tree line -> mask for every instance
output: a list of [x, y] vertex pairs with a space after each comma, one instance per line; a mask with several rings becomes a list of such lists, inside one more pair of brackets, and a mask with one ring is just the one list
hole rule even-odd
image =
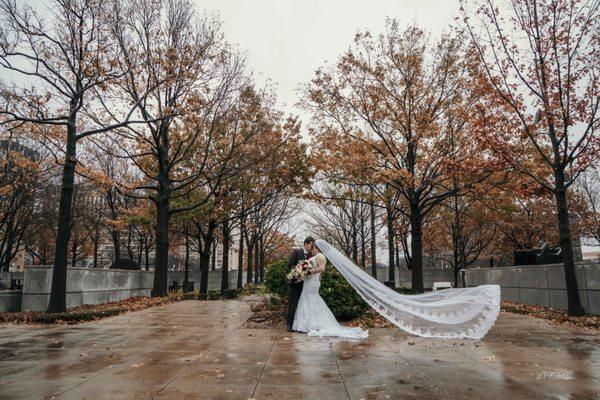
[[[39, 185], [23, 184], [23, 189], [39, 200], [29, 202], [34, 211], [52, 215], [40, 216], [52, 234], [32, 226], [30, 235], [42, 235], [32, 252], [47, 252], [42, 261], [53, 263], [52, 288], [47, 312], [65, 312], [67, 267], [97, 238], [99, 228], [111, 236], [116, 258], [135, 247], [139, 253], [155, 253], [153, 296], [166, 296], [169, 250], [184, 242], [187, 249], [194, 248], [200, 253], [201, 292], [206, 292], [210, 256], [217, 238], [227, 247], [232, 242], [231, 230], [239, 225], [240, 241], [246, 244], [249, 267], [248, 279], [262, 276], [261, 262], [280, 242], [288, 240], [275, 233], [288, 198], [306, 184], [305, 146], [300, 141], [299, 120], [278, 110], [276, 97], [269, 87], [257, 87], [242, 52], [224, 40], [219, 19], [199, 14], [191, 2], [184, 0], [155, 1], [145, 0], [116, 1], [75, 0], [54, 0], [46, 11], [12, 0], [1, 0], [0, 7], [3, 22], [0, 31], [0, 67], [16, 78], [3, 82], [0, 92], [3, 134], [38, 147], [59, 166], [58, 177], [47, 178], [35, 169], [28, 169]], [[84, 201], [89, 188], [99, 195], [101, 205]], [[15, 186], [4, 187], [19, 204], [24, 198]], [[38, 168], [56, 173], [56, 167], [41, 167], [45, 163], [32, 161]], [[16, 169], [9, 166], [3, 175], [7, 180]], [[78, 213], [87, 207], [86, 218]], [[222, 274], [227, 273], [226, 257]]]
[[[312, 80], [303, 86], [302, 106], [312, 117], [311, 130], [321, 184], [315, 191], [315, 198], [328, 209], [317, 213], [325, 233], [357, 261], [356, 253], [364, 254], [369, 235], [363, 232], [378, 217], [386, 228], [390, 279], [394, 282], [394, 267], [399, 247], [412, 274], [412, 291], [423, 292], [423, 254], [426, 249], [447, 259], [457, 273], [482, 257], [521, 248], [531, 249], [543, 242], [559, 247], [564, 264], [569, 315], [583, 314], [577, 286], [573, 249], [573, 229], [597, 240], [598, 162], [600, 139], [597, 133], [600, 100], [598, 71], [599, 17], [597, 1], [555, 0], [460, 1], [459, 20], [436, 40], [416, 24], [402, 26], [397, 19], [389, 18], [381, 35], [358, 32], [349, 48], [336, 62], [317, 69]], [[357, 251], [357, 236], [362, 249]]]
[[[166, 295], [169, 250], [174, 246], [184, 245], [186, 272], [191, 250], [200, 254], [201, 291], [206, 291], [210, 258], [217, 240], [224, 246], [224, 266], [229, 262], [227, 248], [236, 240], [240, 265], [247, 264], [247, 282], [261, 282], [266, 258], [290, 240], [279, 229], [298, 208], [296, 197], [301, 193], [314, 205], [309, 212], [315, 233], [331, 241], [362, 267], [375, 274], [379, 236], [384, 238], [390, 266], [388, 281], [395, 281], [394, 267], [402, 259], [412, 271], [412, 290], [422, 293], [424, 254], [445, 259], [456, 272], [481, 260], [546, 243], [562, 250], [570, 315], [581, 315], [573, 252], [574, 234], [598, 241], [598, 108], [600, 101], [598, 80], [599, 2], [575, 0], [460, 1], [459, 19], [436, 40], [416, 24], [406, 26], [389, 17], [381, 35], [358, 31], [350, 48], [333, 63], [317, 69], [312, 80], [302, 85], [300, 105], [309, 115], [310, 156], [300, 138], [300, 121], [279, 111], [273, 89], [255, 84], [242, 52], [224, 40], [219, 19], [201, 14], [186, 0], [149, 1], [54, 0], [46, 14], [12, 0], [0, 0], [0, 68], [11, 73], [0, 89], [3, 139], [29, 144], [47, 163], [5, 144], [0, 183], [2, 192], [1, 261], [5, 264], [22, 245], [42, 263], [54, 263], [50, 311], [64, 311], [67, 265], [96, 249], [100, 231], [110, 236], [116, 255], [146, 261], [150, 252], [155, 254], [154, 296]], [[100, 212], [86, 200], [86, 184], [102, 197]]]

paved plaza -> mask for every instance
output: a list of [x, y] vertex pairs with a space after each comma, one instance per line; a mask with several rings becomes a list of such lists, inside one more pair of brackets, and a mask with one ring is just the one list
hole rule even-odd
[[354, 343], [309, 339], [303, 334], [291, 334], [282, 329], [246, 329], [240, 327], [251, 314], [248, 304], [239, 300], [224, 301], [186, 301], [74, 326], [0, 326], [0, 399], [244, 399], [332, 399], [524, 399], [600, 399], [600, 338], [587, 330], [554, 326], [542, 320], [504, 313], [483, 341], [425, 339], [412, 336], [391, 328], [371, 330], [369, 339], [360, 343]]

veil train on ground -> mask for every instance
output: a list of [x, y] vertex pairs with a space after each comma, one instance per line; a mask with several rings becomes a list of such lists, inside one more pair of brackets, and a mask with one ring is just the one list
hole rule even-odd
[[353, 263], [337, 249], [324, 240], [320, 239], [315, 242], [319, 248], [327, 258], [357, 292], [371, 307], [385, 318], [406, 332], [423, 337], [442, 338], [457, 338], [482, 339], [493, 325], [499, 313], [500, 307], [500, 285], [485, 285], [469, 288], [462, 288], [450, 289], [415, 295], [402, 295], [372, 277]]

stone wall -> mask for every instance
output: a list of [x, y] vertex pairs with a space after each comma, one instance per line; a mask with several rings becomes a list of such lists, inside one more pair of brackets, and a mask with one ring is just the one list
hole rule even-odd
[[[454, 277], [452, 269], [423, 269], [424, 289], [431, 289], [434, 282], [450, 282], [454, 286]], [[396, 266], [395, 271], [395, 283], [396, 287], [411, 288], [412, 284], [412, 272], [404, 267], [399, 269]], [[379, 267], [377, 269], [377, 278], [380, 282], [384, 282], [388, 281], [389, 267]], [[370, 274], [371, 270], [368, 266], [366, 272]], [[459, 285], [460, 287], [460, 280]]]
[[[551, 265], [527, 266], [474, 269], [464, 271], [465, 282], [468, 287], [486, 284], [499, 284], [502, 289], [502, 300], [520, 303], [537, 305], [565, 310], [567, 306], [567, 300], [564, 275], [564, 269], [562, 264], [555, 264]], [[582, 306], [591, 314], [600, 315], [600, 262], [593, 262], [577, 263], [576, 268], [576, 273]]]
[[[220, 290], [221, 286], [221, 279], [222, 269], [217, 269], [214, 271], [209, 271], [208, 276], [208, 290]], [[172, 285], [173, 281], [177, 281], [179, 285], [182, 285], [184, 280], [184, 271], [169, 271], [168, 276], [168, 282], [169, 286]], [[189, 271], [189, 281], [194, 282], [194, 289], [198, 291], [200, 283], [201, 272], [196, 270], [197, 271]], [[232, 270], [228, 272], [229, 282], [229, 288], [233, 289], [237, 287], [237, 276], [238, 270]], [[246, 271], [242, 271], [242, 281], [244, 285], [246, 282]]]
[[[66, 299], [68, 308], [88, 304], [98, 304], [125, 299], [136, 296], [149, 296], [153, 285], [153, 271], [136, 271], [82, 268], [68, 268], [67, 281], [67, 294]], [[46, 309], [49, 300], [52, 278], [52, 268], [42, 267], [27, 267], [25, 271], [22, 305], [22, 311], [41, 311]]]
[[0, 281], [3, 284], [7, 287], [9, 287], [12, 279], [19, 280], [21, 280], [21, 284], [23, 281], [24, 277], [24, 273], [21, 271], [2, 271], [0, 274]]
[[[85, 304], [99, 304], [123, 299], [136, 296], [150, 296], [153, 285], [154, 271], [136, 271], [82, 268], [68, 268], [67, 283], [67, 308], [74, 307]], [[49, 299], [51, 287], [52, 267], [27, 267], [25, 271], [21, 310], [26, 311], [41, 311], [46, 309]], [[221, 270], [209, 271], [208, 280], [208, 290], [219, 290], [221, 283]], [[168, 276], [169, 286], [175, 280], [182, 286], [184, 271], [169, 271]], [[190, 271], [189, 280], [195, 282], [195, 289], [199, 289], [200, 277], [200, 271]], [[235, 288], [237, 280], [237, 270], [229, 272], [229, 288]], [[0, 303], [5, 302], [0, 297]], [[245, 283], [245, 272], [243, 278]]]
[[9, 312], [17, 312], [21, 311], [22, 293], [21, 291], [2, 290], [0, 293], [0, 313]]

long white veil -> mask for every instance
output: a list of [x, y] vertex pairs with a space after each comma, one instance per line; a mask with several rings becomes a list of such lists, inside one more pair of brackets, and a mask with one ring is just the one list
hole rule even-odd
[[317, 246], [356, 291], [371, 307], [385, 318], [406, 332], [423, 337], [480, 339], [485, 336], [494, 323], [499, 313], [500, 307], [500, 285], [484, 285], [476, 287], [451, 289], [416, 295], [402, 295], [372, 277], [354, 264], [334, 247], [324, 240], [320, 239], [316, 241]]

